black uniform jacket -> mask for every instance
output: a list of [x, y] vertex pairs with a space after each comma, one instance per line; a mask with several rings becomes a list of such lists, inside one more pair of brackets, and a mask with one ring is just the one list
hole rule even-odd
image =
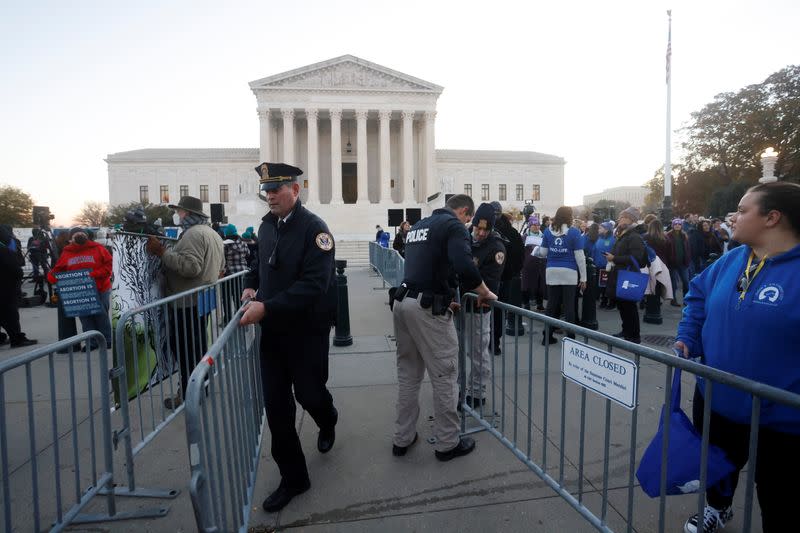
[[405, 253], [405, 274], [404, 283], [411, 289], [419, 291], [428, 291], [438, 294], [450, 294], [448, 280], [451, 269], [460, 277], [463, 286], [473, 289], [483, 282], [480, 274], [472, 259], [470, 237], [464, 225], [449, 208], [440, 208], [414, 225], [406, 236]]
[[508, 221], [505, 216], [501, 215], [495, 225], [495, 230], [506, 240], [506, 248], [507, 258], [501, 281], [507, 281], [516, 276], [520, 277], [524, 259], [524, 240], [520, 234]]
[[[506, 248], [503, 237], [498, 233], [494, 231], [482, 241], [477, 241], [473, 239], [471, 245], [473, 260], [475, 264], [478, 268], [484, 282], [491, 291], [497, 293], [507, 259]], [[461, 286], [462, 293], [467, 292], [473, 287], [469, 287]], [[492, 309], [488, 308], [483, 308], [483, 312], [488, 312]]]
[[291, 215], [278, 229], [278, 218], [270, 213], [263, 217], [258, 232], [258, 254], [251, 266], [251, 270], [245, 277], [245, 287], [257, 289], [256, 299], [265, 304], [265, 316], [260, 325], [266, 333], [327, 333], [335, 321], [336, 299], [334, 263], [334, 241], [325, 222], [302, 206], [299, 198]]

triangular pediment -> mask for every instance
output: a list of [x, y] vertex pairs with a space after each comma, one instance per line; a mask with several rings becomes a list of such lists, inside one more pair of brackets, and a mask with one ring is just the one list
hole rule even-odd
[[440, 94], [444, 88], [434, 84], [387, 68], [350, 55], [346, 55], [251, 82], [250, 87], [254, 90], [287, 89], [352, 90], [420, 92]]

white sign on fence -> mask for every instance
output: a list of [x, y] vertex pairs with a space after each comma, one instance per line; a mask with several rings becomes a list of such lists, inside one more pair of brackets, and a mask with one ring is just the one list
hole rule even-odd
[[563, 344], [563, 350], [561, 366], [562, 375], [568, 379], [609, 399], [631, 410], [636, 407], [637, 391], [637, 378], [638, 368], [635, 363], [619, 356], [576, 341], [565, 337]]

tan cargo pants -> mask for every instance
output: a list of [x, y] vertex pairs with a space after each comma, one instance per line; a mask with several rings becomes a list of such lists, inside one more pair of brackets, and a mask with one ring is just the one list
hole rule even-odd
[[452, 450], [459, 442], [460, 425], [457, 410], [458, 340], [452, 313], [449, 309], [443, 316], [433, 316], [430, 309], [424, 309], [419, 305], [419, 295], [416, 299], [407, 297], [394, 304], [393, 317], [397, 346], [397, 358], [398, 390], [397, 413], [393, 443], [398, 446], [408, 446], [413, 441], [419, 415], [419, 391], [426, 369], [432, 384], [435, 421], [434, 430], [436, 441], [435, 449], [442, 452]]

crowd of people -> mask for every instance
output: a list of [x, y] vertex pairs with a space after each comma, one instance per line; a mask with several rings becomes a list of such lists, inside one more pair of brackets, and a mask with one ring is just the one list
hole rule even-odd
[[[526, 219], [520, 232], [514, 229], [514, 214], [503, 210], [499, 202], [491, 202], [495, 217], [493, 228], [504, 245], [507, 257], [497, 293], [501, 301], [509, 301], [513, 278], [519, 278], [522, 308], [535, 310], [576, 324], [580, 324], [578, 299], [585, 291], [588, 282], [598, 286], [596, 306], [600, 309], [619, 309], [622, 327], [615, 335], [636, 343], [641, 343], [638, 309], [645, 303], [616, 299], [616, 274], [621, 270], [642, 270], [652, 277], [649, 292], [673, 306], [680, 307], [682, 301], [677, 295], [679, 284], [683, 300], [689, 289], [689, 281], [721, 256], [740, 245], [732, 238], [731, 219], [706, 218], [690, 213], [665, 225], [654, 213], [643, 216], [635, 207], [622, 210], [616, 220], [594, 221], [574, 218], [572, 207], [561, 206], [552, 217], [533, 214]], [[405, 258], [406, 239], [412, 225], [403, 220], [395, 235], [391, 247]], [[505, 326], [496, 319], [492, 347], [496, 355], [500, 353], [499, 342]], [[543, 336], [542, 343], [554, 343], [558, 340], [551, 333]], [[587, 261], [594, 265], [592, 280], [587, 278]], [[376, 239], [380, 241], [386, 233], [379, 227]]]
[[[577, 297], [588, 281], [599, 285], [599, 309], [619, 309], [622, 328], [615, 336], [640, 344], [638, 301], [620, 292], [615, 279], [628, 269], [648, 274], [650, 296], [684, 308], [676, 337], [676, 353], [728, 372], [798, 394], [800, 390], [800, 368], [796, 363], [800, 318], [793, 297], [797, 292], [794, 276], [800, 263], [800, 185], [781, 182], [753, 186], [741, 199], [737, 211], [722, 221], [688, 214], [665, 225], [653, 213], [643, 217], [636, 208], [622, 210], [616, 220], [598, 222], [573, 219], [572, 209], [562, 205], [552, 218], [532, 214], [525, 222], [521, 268], [514, 267], [510, 279], [499, 271], [507, 269], [518, 239], [504, 237], [497, 229], [504, 217], [509, 224], [513, 215], [499, 210], [490, 217], [492, 205], [483, 204], [474, 211], [469, 197], [454, 196], [444, 208], [411, 228], [403, 224], [392, 246], [406, 257], [406, 278], [392, 297], [398, 346], [399, 400], [393, 454], [403, 456], [416, 440], [417, 397], [424, 367], [434, 383], [435, 431], [451, 449], [437, 458], [447, 459], [470, 453], [476, 445], [468, 436], [455, 440], [450, 407], [456, 376], [455, 355], [447, 350], [447, 339], [456, 337], [450, 317], [457, 308], [445, 285], [448, 275], [459, 274], [461, 290], [478, 293], [478, 305], [466, 309], [467, 329], [472, 332], [465, 346], [471, 369], [464, 401], [473, 408], [485, 404], [485, 384], [492, 378], [488, 369], [489, 346], [480, 341], [490, 332], [482, 305], [498, 296], [507, 298], [515, 276], [521, 277], [522, 306], [577, 324]], [[764, 531], [783, 531], [792, 521], [791, 493], [781, 483], [800, 474], [800, 461], [791, 453], [800, 443], [800, 412], [766, 401], [761, 407], [755, 477]], [[690, 517], [683, 526], [686, 533], [719, 531], [733, 516], [732, 503], [740, 471], [748, 461], [753, 396], [730, 386], [715, 384], [711, 408], [709, 441], [723, 450], [737, 469], [720, 482], [707, 488], [704, 513]], [[693, 424], [702, 432], [706, 383], [698, 377], [693, 404]], [[464, 234], [454, 229], [442, 233], [441, 225], [457, 226], [459, 221], [470, 226]], [[542, 345], [557, 341], [547, 327], [542, 336]], [[424, 305], [428, 294], [450, 305]], [[494, 334], [503, 335], [502, 322]], [[405, 304], [409, 296], [420, 302]], [[438, 272], [444, 263], [452, 268]]]

